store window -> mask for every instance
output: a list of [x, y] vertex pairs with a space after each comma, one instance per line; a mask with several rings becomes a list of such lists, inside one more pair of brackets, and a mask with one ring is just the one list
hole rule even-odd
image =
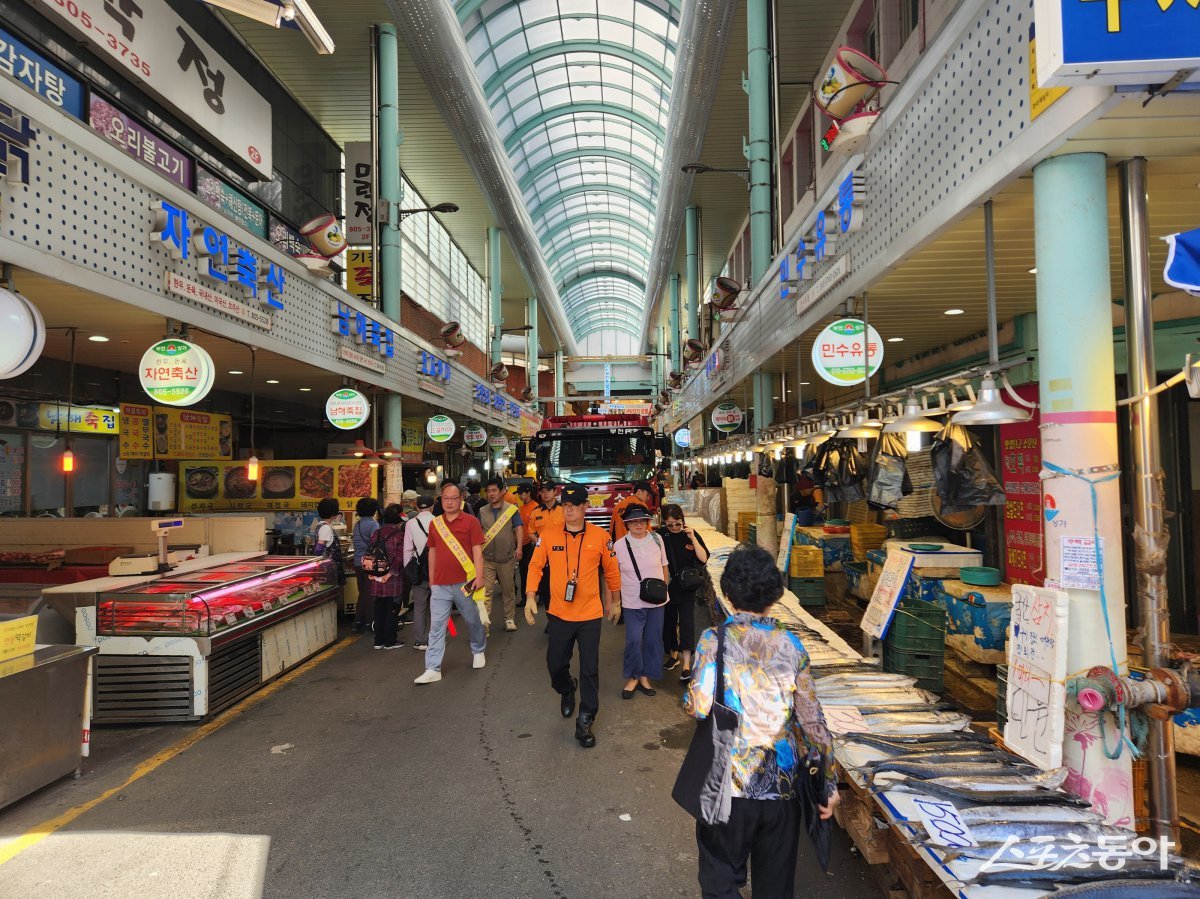
[[31, 435], [29, 461], [30, 512], [34, 517], [66, 517], [66, 510], [70, 508], [74, 517], [111, 514], [111, 493], [113, 464], [117, 444], [111, 439], [72, 435], [70, 447], [74, 456], [74, 473], [68, 477], [62, 470], [63, 455], [67, 447], [65, 435], [39, 432]]
[[814, 114], [811, 103], [800, 121], [793, 144], [795, 155], [795, 176], [798, 197], [809, 190], [815, 185], [815, 163], [813, 150], [814, 144], [813, 126]]
[[781, 220], [786, 221], [791, 214], [795, 204], [794, 150], [794, 143], [790, 143], [784, 148], [780, 161], [780, 188]]
[[19, 432], [0, 432], [0, 517], [21, 517], [24, 511], [25, 463], [26, 454], [24, 433]]
[[922, 0], [899, 0], [900, 26], [899, 45], [903, 46], [907, 39], [916, 29], [920, 20]]

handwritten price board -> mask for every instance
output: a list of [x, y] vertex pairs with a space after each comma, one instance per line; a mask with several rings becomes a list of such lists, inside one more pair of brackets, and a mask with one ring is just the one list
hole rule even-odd
[[1005, 726], [1004, 741], [1012, 749], [1043, 769], [1057, 768], [1062, 764], [1065, 717], [1066, 639], [1069, 595], [1061, 590], [1025, 585], [1013, 585], [1012, 598], [1011, 636], [1007, 645], [1009, 670], [1007, 693], [1008, 718]]
[[903, 594], [904, 589], [915, 560], [913, 554], [900, 550], [890, 550], [883, 568], [860, 626], [864, 632], [877, 639], [882, 639], [891, 623], [897, 603]]
[[822, 706], [828, 730], [833, 734], [861, 733], [870, 732], [871, 728], [862, 715], [858, 708], [854, 706]]
[[955, 806], [951, 802], [923, 797], [919, 797], [912, 803], [918, 816], [924, 825], [930, 842], [940, 846], [960, 848], [978, 846], [967, 826], [961, 819]]

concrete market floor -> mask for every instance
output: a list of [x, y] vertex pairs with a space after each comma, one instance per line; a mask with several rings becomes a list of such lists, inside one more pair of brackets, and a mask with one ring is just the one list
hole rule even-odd
[[[584, 751], [573, 740], [573, 723], [562, 719], [544, 667], [545, 636], [522, 623], [516, 634], [494, 633], [483, 670], [473, 671], [464, 633], [451, 640], [440, 684], [418, 687], [411, 681], [423, 668], [421, 652], [373, 652], [370, 639], [345, 636], [332, 653], [265, 696], [257, 694], [222, 726], [206, 731], [195, 725], [97, 729], [83, 778], [62, 780], [0, 813], [0, 897], [335, 897], [636, 897], [699, 896], [693, 824], [668, 795], [694, 725], [682, 714], [677, 671], [667, 674], [656, 697], [619, 698], [622, 628], [606, 626], [602, 643], [601, 696], [596, 748]], [[851, 851], [845, 833], [836, 828], [833, 874], [819, 872], [802, 843], [797, 894], [864, 899], [881, 895], [865, 863]], [[57, 829], [52, 820], [65, 813], [71, 822]], [[139, 765], [149, 772], [127, 784]]]

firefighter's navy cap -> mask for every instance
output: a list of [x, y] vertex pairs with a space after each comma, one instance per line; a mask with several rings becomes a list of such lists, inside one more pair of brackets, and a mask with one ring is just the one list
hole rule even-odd
[[568, 485], [564, 487], [560, 496], [560, 501], [565, 504], [580, 505], [588, 504], [588, 493], [587, 488], [579, 485]]
[[637, 481], [633, 483], [632, 488], [633, 492], [642, 491], [652, 494], [654, 492], [649, 482], [643, 480], [641, 481]]
[[648, 509], [640, 504], [634, 503], [626, 508], [621, 515], [623, 521], [627, 523], [632, 521], [643, 520], [651, 520], [652, 516]]
[[532, 495], [534, 492], [534, 485], [530, 483], [522, 483], [517, 486], [516, 490], [517, 494], [528, 494]]

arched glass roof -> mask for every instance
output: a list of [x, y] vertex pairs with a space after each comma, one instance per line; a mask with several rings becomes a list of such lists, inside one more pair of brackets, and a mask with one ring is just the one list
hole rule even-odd
[[577, 339], [608, 330], [638, 336], [651, 254], [677, 40], [679, 0], [456, 0], [455, 9], [541, 247]]

